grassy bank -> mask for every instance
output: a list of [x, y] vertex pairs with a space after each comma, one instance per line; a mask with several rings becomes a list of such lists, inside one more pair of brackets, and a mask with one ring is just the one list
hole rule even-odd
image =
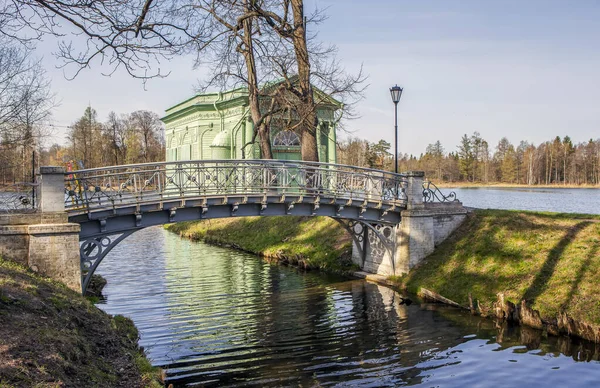
[[186, 222], [168, 225], [167, 229], [188, 238], [205, 241], [214, 244], [230, 246], [272, 259], [293, 264], [305, 268], [315, 268], [338, 271], [350, 268], [351, 239], [348, 233], [333, 219], [326, 217], [307, 217], [276, 216], [272, 217], [245, 217]]
[[486, 309], [491, 309], [498, 293], [504, 293], [505, 297], [515, 303], [525, 300], [530, 306], [539, 311], [543, 320], [553, 321], [558, 313], [566, 313], [575, 320], [600, 326], [600, 297], [598, 290], [600, 279], [600, 216], [525, 212], [494, 210], [481, 210], [471, 214], [461, 227], [416, 269], [399, 281], [410, 291], [415, 292], [422, 287], [438, 293], [465, 306], [469, 305], [469, 293]]
[[152, 368], [137, 345], [138, 333], [131, 320], [120, 316], [111, 317], [97, 308], [88, 300], [61, 284], [39, 276], [21, 266], [0, 259], [0, 351], [0, 387], [160, 387], [157, 369]]

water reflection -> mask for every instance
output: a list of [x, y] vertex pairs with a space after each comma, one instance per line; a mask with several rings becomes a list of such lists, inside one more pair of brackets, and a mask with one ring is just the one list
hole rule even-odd
[[107, 301], [101, 307], [110, 313], [119, 313], [132, 317], [142, 334], [141, 343], [154, 363], [166, 369], [169, 382], [177, 386], [194, 385], [213, 386], [386, 386], [409, 385], [442, 386], [485, 386], [497, 381], [510, 386], [567, 383], [578, 386], [593, 385], [600, 376], [597, 346], [584, 342], [576, 343], [564, 338], [543, 338], [540, 332], [499, 325], [450, 308], [426, 304], [403, 305], [398, 294], [387, 288], [362, 281], [352, 281], [314, 273], [302, 274], [290, 268], [274, 266], [247, 254], [183, 240], [158, 228], [151, 228], [135, 234], [115, 249], [100, 267], [100, 272], [110, 281], [105, 291]]

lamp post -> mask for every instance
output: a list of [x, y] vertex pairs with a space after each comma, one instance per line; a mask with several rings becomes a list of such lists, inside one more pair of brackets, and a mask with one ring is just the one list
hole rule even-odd
[[400, 100], [403, 90], [403, 88], [396, 85], [389, 89], [390, 91], [392, 100], [395, 105], [395, 152], [394, 156], [395, 168], [395, 173], [398, 173], [398, 136], [397, 111], [398, 103]]

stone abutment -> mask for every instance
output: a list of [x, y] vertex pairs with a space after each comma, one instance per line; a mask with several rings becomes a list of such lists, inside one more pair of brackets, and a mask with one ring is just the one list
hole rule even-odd
[[[378, 233], [377, 228], [365, 228], [364, 237], [361, 242], [355, 241], [353, 245], [352, 259], [354, 263], [360, 266], [363, 271], [386, 276], [405, 274], [418, 265], [442, 242], [465, 220], [467, 213], [461, 202], [456, 200], [447, 202], [423, 202], [423, 192], [424, 172], [415, 171], [406, 173], [408, 181], [406, 192], [408, 198], [407, 209], [401, 212], [401, 223], [393, 227], [388, 227], [386, 233]], [[359, 247], [360, 242], [364, 247]]]
[[38, 192], [40, 203], [38, 211], [34, 213], [14, 214], [0, 214], [0, 256], [28, 267], [41, 274], [61, 282], [77, 292], [81, 292], [81, 275], [79, 247], [79, 237], [80, 225], [76, 223], [69, 223], [67, 214], [64, 210], [64, 169], [60, 167], [40, 167], [41, 181]]

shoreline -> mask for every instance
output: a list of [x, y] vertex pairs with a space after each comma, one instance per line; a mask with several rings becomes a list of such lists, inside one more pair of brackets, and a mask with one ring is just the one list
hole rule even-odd
[[593, 185], [585, 184], [579, 185], [569, 184], [565, 185], [561, 184], [539, 184], [533, 185], [521, 184], [501, 183], [497, 182], [489, 183], [467, 182], [442, 182], [438, 183], [434, 181], [430, 181], [439, 188], [467, 188], [465, 189], [474, 188], [503, 188], [508, 189], [512, 188], [533, 189], [600, 189], [600, 185]]
[[[197, 226], [204, 221], [194, 222], [174, 228], [170, 226], [168, 230], [190, 239], [241, 250], [263, 257], [267, 260], [304, 269], [312, 269], [341, 274], [355, 278], [362, 278], [429, 301], [433, 300], [458, 307], [479, 316], [515, 322], [522, 325], [539, 329], [553, 335], [567, 335], [600, 343], [600, 326], [595, 321], [582, 318], [586, 315], [585, 306], [571, 301], [559, 309], [549, 302], [553, 289], [545, 284], [532, 283], [530, 278], [545, 273], [544, 266], [553, 265], [560, 268], [561, 284], [571, 287], [576, 298], [591, 298], [595, 296], [577, 295], [575, 285], [569, 285], [570, 275], [563, 276], [564, 264], [570, 262], [573, 252], [567, 247], [574, 245], [573, 250], [590, 244], [575, 235], [564, 235], [565, 231], [582, 229], [600, 226], [600, 215], [565, 214], [524, 211], [490, 210], [476, 210], [469, 223], [463, 224], [451, 238], [440, 245], [426, 261], [439, 260], [434, 266], [439, 272], [441, 265], [445, 265], [442, 256], [464, 251], [465, 255], [458, 254], [458, 263], [453, 264], [468, 268], [471, 273], [462, 275], [463, 286], [461, 292], [454, 294], [447, 290], [455, 290], [456, 285], [443, 286], [447, 276], [427, 270], [427, 264], [414, 268], [410, 275], [399, 278], [368, 274], [352, 268], [341, 271], [328, 265], [322, 266], [316, 265], [288, 245], [288, 251], [249, 249], [238, 238], [240, 233], [252, 234], [255, 230], [251, 228], [230, 230], [231, 220], [224, 224], [213, 219], [211, 225]], [[490, 288], [479, 280], [496, 274], [489, 271], [486, 265], [503, 267], [504, 257], [497, 258], [495, 254], [503, 249], [507, 251], [509, 267], [516, 265], [514, 279], [509, 277]], [[489, 246], [477, 246], [480, 251], [470, 252], [467, 248], [472, 244], [469, 233], [483, 233], [477, 240], [484, 241], [489, 229], [499, 230], [497, 239], [488, 240]], [[296, 237], [282, 232], [280, 228], [274, 228], [278, 241], [288, 241]], [[525, 240], [540, 238], [540, 245], [528, 250]], [[600, 241], [595, 240], [595, 232], [587, 230], [585, 239], [591, 238], [600, 247]], [[530, 261], [537, 248], [543, 254]], [[588, 259], [596, 262], [592, 247]], [[473, 217], [480, 221], [473, 230]], [[524, 289], [529, 289], [529, 293], [518, 297]], [[600, 301], [598, 301], [598, 318], [600, 322]], [[296, 221], [301, 224], [315, 218]], [[263, 228], [271, 221], [263, 220]], [[465, 264], [466, 256], [474, 253]], [[558, 255], [556, 245], [562, 249]], [[442, 287], [435, 287], [436, 281]], [[600, 257], [596, 260], [600, 267]], [[532, 300], [531, 295], [538, 295]], [[239, 219], [232, 222], [243, 222]], [[552, 279], [544, 279], [546, 283]]]
[[600, 257], [597, 253], [600, 246], [600, 215], [590, 215], [494, 210], [477, 210], [469, 216], [463, 225], [431, 255], [408, 275], [391, 278], [398, 287], [426, 298], [441, 301], [447, 298], [450, 302], [479, 316], [504, 320], [542, 330], [552, 335], [566, 335], [600, 343], [600, 297], [595, 293]]

